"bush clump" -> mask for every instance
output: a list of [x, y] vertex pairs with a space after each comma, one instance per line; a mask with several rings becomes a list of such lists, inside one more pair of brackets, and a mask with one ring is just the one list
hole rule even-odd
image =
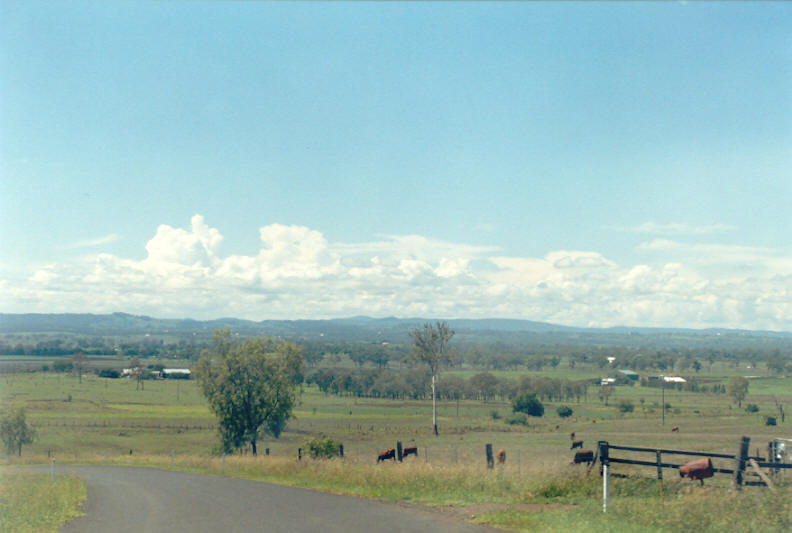
[[328, 437], [318, 437], [311, 439], [306, 439], [303, 446], [312, 459], [327, 459], [339, 456], [341, 455], [341, 444], [340, 442]]
[[117, 369], [109, 368], [104, 368], [99, 371], [99, 377], [107, 378], [111, 378], [115, 379], [120, 377], [120, 373]]
[[523, 413], [513, 413], [505, 418], [504, 421], [506, 424], [513, 425], [528, 425], [527, 416]]
[[627, 399], [621, 399], [618, 407], [620, 412], [625, 413], [633, 412], [634, 408], [634, 405], [631, 400]]
[[544, 413], [544, 405], [539, 401], [534, 393], [524, 392], [513, 400], [512, 407], [515, 413], [521, 412], [534, 417], [541, 417]]
[[565, 406], [559, 406], [556, 411], [559, 417], [564, 418], [565, 418], [569, 417], [573, 415], [573, 410], [568, 406], [563, 405]]

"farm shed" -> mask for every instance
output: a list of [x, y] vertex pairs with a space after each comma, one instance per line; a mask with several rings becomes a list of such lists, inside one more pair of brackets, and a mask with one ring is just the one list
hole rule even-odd
[[177, 378], [188, 379], [191, 375], [190, 369], [182, 368], [164, 368], [160, 373], [160, 377], [165, 378]]

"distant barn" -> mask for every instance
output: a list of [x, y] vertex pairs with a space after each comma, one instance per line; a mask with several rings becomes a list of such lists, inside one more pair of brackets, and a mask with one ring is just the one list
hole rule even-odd
[[190, 369], [182, 368], [164, 368], [160, 373], [160, 378], [171, 379], [190, 379], [191, 375]]

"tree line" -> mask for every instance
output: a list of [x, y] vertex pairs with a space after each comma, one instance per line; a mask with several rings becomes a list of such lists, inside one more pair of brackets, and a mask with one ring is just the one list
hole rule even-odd
[[[742, 366], [764, 367], [774, 374], [792, 373], [792, 350], [769, 346], [758, 346], [754, 348], [725, 349], [716, 347], [670, 348], [663, 349], [634, 346], [586, 346], [558, 343], [539, 343], [517, 344], [499, 341], [485, 343], [467, 342], [454, 344], [454, 361], [447, 366], [454, 368], [463, 367], [489, 371], [502, 370], [523, 370], [542, 371], [547, 369], [588, 367], [626, 369], [642, 372], [673, 372], [694, 374], [710, 369], [715, 362], [725, 363], [735, 368]], [[128, 339], [108, 337], [81, 337], [17, 339], [10, 337], [0, 340], [0, 355], [55, 356], [69, 356], [79, 353], [87, 355], [117, 355], [127, 357], [197, 360], [202, 352], [211, 347], [211, 343], [184, 339], [170, 342], [156, 338]], [[310, 368], [352, 365], [358, 368], [402, 368], [413, 365], [413, 343], [325, 342], [291, 339], [302, 347], [305, 364]], [[609, 357], [615, 358], [611, 363]]]
[[[475, 400], [486, 401], [499, 400], [503, 401], [510, 400], [526, 391], [534, 392], [542, 401], [586, 401], [588, 396], [588, 387], [593, 383], [589, 380], [573, 380], [562, 378], [523, 376], [519, 378], [500, 378], [488, 372], [480, 372], [466, 379], [452, 374], [441, 375], [436, 381], [436, 395], [439, 400]], [[404, 370], [321, 368], [307, 372], [305, 384], [316, 386], [322, 393], [348, 397], [422, 400], [431, 397], [431, 382], [430, 369], [423, 367]]]

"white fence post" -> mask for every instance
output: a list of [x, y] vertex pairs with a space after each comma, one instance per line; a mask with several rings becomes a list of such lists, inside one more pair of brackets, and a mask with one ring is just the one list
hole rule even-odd
[[609, 466], [606, 462], [602, 465], [603, 469], [603, 512], [604, 514], [607, 510], [608, 503], [609, 499]]

